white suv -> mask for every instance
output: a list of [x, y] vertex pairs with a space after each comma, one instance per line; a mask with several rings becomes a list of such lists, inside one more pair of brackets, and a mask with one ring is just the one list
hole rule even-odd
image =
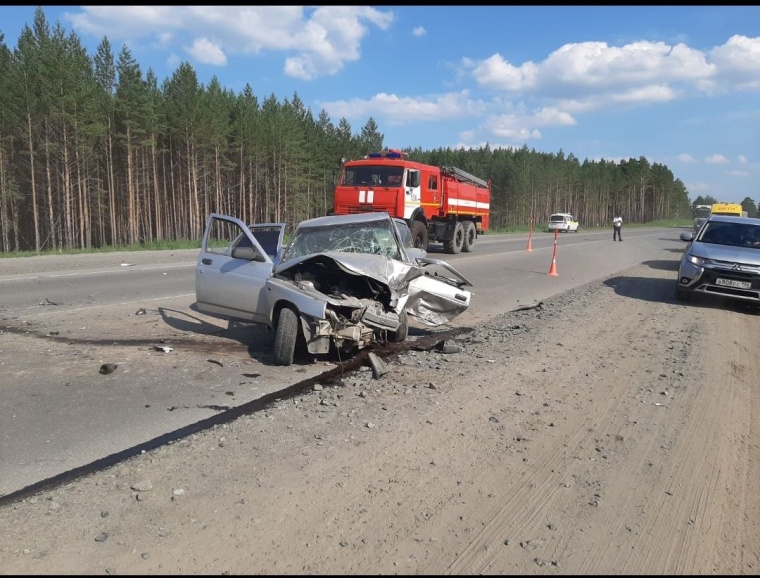
[[579, 223], [573, 215], [568, 213], [555, 213], [550, 216], [548, 226], [549, 233], [555, 230], [567, 232], [578, 232]]

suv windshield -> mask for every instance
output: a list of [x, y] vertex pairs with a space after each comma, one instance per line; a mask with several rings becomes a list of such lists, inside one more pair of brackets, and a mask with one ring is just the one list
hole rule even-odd
[[746, 246], [760, 249], [760, 226], [752, 224], [737, 223], [714, 221], [708, 221], [701, 231], [698, 240], [703, 243], [732, 246]]

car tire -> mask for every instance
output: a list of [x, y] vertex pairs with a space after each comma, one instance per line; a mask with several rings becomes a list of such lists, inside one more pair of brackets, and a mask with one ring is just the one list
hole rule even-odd
[[420, 221], [413, 221], [411, 229], [411, 234], [413, 246], [427, 251], [428, 243], [428, 232], [424, 223]]
[[470, 252], [473, 250], [477, 235], [476, 227], [474, 222], [470, 221], [466, 221], [462, 224], [464, 229], [462, 251], [465, 252]]
[[404, 342], [408, 335], [408, 314], [404, 309], [399, 316], [400, 325], [396, 331], [390, 332], [388, 334], [389, 341], [395, 343], [399, 343]]
[[454, 228], [453, 238], [449, 241], [444, 241], [444, 249], [447, 254], [458, 254], [461, 252], [464, 241], [464, 228], [462, 222], [457, 221]]
[[690, 291], [683, 288], [679, 285], [677, 285], [675, 291], [675, 299], [678, 301], [685, 302], [690, 301], [692, 296]]
[[280, 311], [276, 329], [274, 349], [274, 361], [276, 365], [287, 366], [293, 364], [296, 343], [298, 334], [298, 315], [292, 309], [285, 307]]

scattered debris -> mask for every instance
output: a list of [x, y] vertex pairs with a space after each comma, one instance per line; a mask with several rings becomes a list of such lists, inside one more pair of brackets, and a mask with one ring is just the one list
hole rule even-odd
[[142, 480], [132, 484], [130, 488], [136, 491], [149, 491], [153, 488], [152, 483], [148, 480]]
[[60, 304], [51, 301], [47, 298], [44, 298], [46, 299], [38, 304], [41, 306], [53, 305], [56, 306]]
[[134, 266], [135, 265], [131, 263], [127, 263], [123, 262], [122, 261], [121, 266], [124, 267]]
[[139, 308], [135, 313], [135, 315], [144, 315], [146, 314], [146, 310], [143, 308]]
[[173, 348], [166, 346], [159, 346], [157, 345], [153, 347], [154, 350], [159, 351], [166, 353], [173, 351]]
[[222, 361], [221, 363], [220, 361], [213, 359], [208, 359], [207, 362], [215, 364], [221, 367], [223, 367]]
[[372, 369], [374, 378], [378, 379], [389, 371], [389, 368], [385, 362], [379, 357], [375, 353], [370, 352], [368, 356]]
[[461, 347], [449, 341], [445, 341], [437, 343], [436, 350], [441, 353], [446, 354], [460, 353], [463, 349]]
[[99, 373], [104, 375], [109, 374], [115, 371], [117, 367], [117, 364], [111, 363], [105, 363], [107, 364], [102, 364], [99, 370]]
[[541, 308], [543, 306], [543, 302], [539, 301], [529, 305], [522, 305], [510, 311], [510, 312], [514, 312], [531, 309], [537, 308]]
[[539, 539], [534, 539], [526, 541], [520, 542], [520, 546], [525, 549], [534, 549], [541, 545], [543, 541]]

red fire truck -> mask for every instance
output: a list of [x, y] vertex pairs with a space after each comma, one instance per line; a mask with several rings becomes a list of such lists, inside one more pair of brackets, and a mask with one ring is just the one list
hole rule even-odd
[[477, 236], [488, 229], [491, 187], [491, 182], [483, 180], [455, 167], [437, 167], [407, 160], [403, 151], [392, 149], [372, 154], [360, 160], [350, 160], [343, 164], [340, 180], [335, 189], [333, 214], [349, 214], [367, 211], [388, 212], [391, 216], [405, 219], [410, 227], [415, 247], [427, 249], [430, 242], [441, 242], [446, 253], [453, 254], [472, 251]]

